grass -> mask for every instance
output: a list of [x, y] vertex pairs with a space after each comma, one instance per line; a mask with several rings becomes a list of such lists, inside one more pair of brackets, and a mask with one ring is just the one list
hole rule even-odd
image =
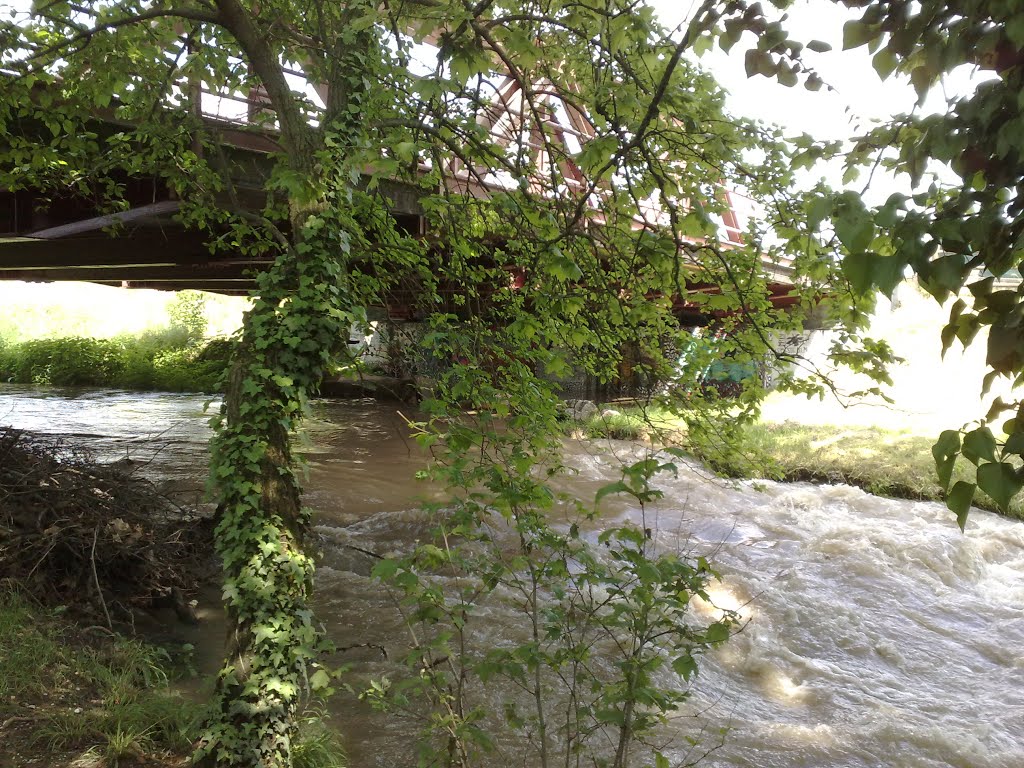
[[323, 724], [323, 715], [314, 711], [301, 720], [299, 726], [299, 734], [293, 749], [293, 768], [344, 768], [348, 763], [337, 732], [330, 729]]
[[582, 424], [583, 431], [586, 436], [592, 438], [601, 437], [622, 440], [644, 440], [649, 437], [651, 430], [651, 424], [639, 408], [625, 408], [621, 409], [605, 409], [592, 416]]
[[[184, 672], [167, 650], [96, 627], [82, 627], [67, 618], [64, 611], [41, 608], [15, 592], [0, 590], [0, 765], [53, 765], [70, 764], [100, 768], [120, 768], [137, 765], [166, 768], [186, 765], [199, 734], [205, 711], [204, 705], [175, 691], [174, 680]], [[325, 725], [322, 714], [312, 710], [301, 719], [293, 753], [294, 768], [343, 768], [346, 763], [338, 734]]]
[[566, 432], [573, 436], [594, 439], [602, 438], [635, 441], [660, 440], [666, 432], [675, 432], [685, 428], [681, 421], [666, 410], [657, 406], [644, 407], [614, 404], [601, 406], [595, 414], [580, 422], [570, 420], [565, 423]]
[[189, 754], [203, 717], [203, 706], [174, 692], [171, 683], [175, 670], [166, 651], [134, 639], [117, 636], [97, 627], [83, 628], [66, 619], [62, 612], [38, 608], [16, 593], [0, 593], [0, 720], [16, 725], [20, 740], [6, 733], [0, 754], [16, 763], [30, 755], [45, 755], [49, 759], [58, 754], [88, 755], [94, 764], [116, 768], [145, 756], [155, 765], [178, 765]]
[[[742, 442], [735, 450], [710, 457], [700, 456], [716, 471], [732, 477], [759, 477], [783, 481], [804, 481], [858, 486], [876, 495], [919, 500], [944, 500], [944, 493], [938, 482], [931, 449], [936, 439], [907, 430], [893, 430], [875, 426], [812, 425], [784, 422], [755, 424], [745, 429]], [[1024, 520], [1024, 504], [1018, 499], [1009, 510], [1000, 510], [992, 499], [979, 492], [974, 505]], [[965, 460], [959, 459], [953, 473], [953, 481], [973, 479]]]
[[[761, 422], [745, 427], [737, 444], [728, 446], [704, 441], [689, 441], [684, 419], [661, 409], [628, 406], [605, 409], [573, 428], [585, 437], [648, 441], [679, 445], [719, 474], [731, 477], [852, 485], [877, 495], [904, 499], [944, 501], [944, 493], [938, 482], [931, 450], [938, 433], [926, 435], [912, 428], [887, 428], [872, 424], [850, 425]], [[979, 491], [974, 506], [1024, 520], [1024, 500], [1017, 498], [1009, 510], [1001, 510], [992, 499]], [[955, 466], [952, 481], [962, 480], [973, 481], [973, 468], [961, 457]]]

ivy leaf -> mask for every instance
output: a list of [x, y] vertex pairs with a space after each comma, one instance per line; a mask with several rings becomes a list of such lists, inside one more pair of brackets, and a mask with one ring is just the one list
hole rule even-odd
[[963, 481], [957, 481], [947, 496], [946, 501], [947, 507], [956, 514], [959, 527], [963, 531], [966, 523], [971, 503], [973, 500], [976, 488], [976, 484]]
[[322, 669], [318, 669], [314, 674], [309, 677], [309, 684], [312, 691], [326, 690], [330, 684], [330, 676], [328, 672]]

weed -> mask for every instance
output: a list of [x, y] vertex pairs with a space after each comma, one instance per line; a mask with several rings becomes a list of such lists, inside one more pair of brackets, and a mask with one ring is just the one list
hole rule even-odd
[[174, 692], [168, 685], [173, 673], [168, 652], [134, 639], [115, 637], [98, 639], [83, 632], [57, 613], [33, 606], [16, 593], [0, 593], [0, 714], [31, 701], [37, 703], [33, 713], [39, 719], [29, 737], [30, 744], [50, 751], [89, 748], [100, 764], [115, 767], [152, 749], [167, 750], [179, 755], [188, 754], [199, 730], [204, 708]]
[[112, 732], [105, 734], [105, 741], [102, 752], [107, 768], [118, 768], [125, 759], [134, 760], [142, 756], [145, 752], [149, 742], [148, 735], [145, 731], [124, 730], [119, 727]]
[[343, 768], [346, 764], [346, 757], [337, 733], [324, 725], [321, 715], [306, 716], [300, 723], [299, 735], [292, 754], [294, 768]]

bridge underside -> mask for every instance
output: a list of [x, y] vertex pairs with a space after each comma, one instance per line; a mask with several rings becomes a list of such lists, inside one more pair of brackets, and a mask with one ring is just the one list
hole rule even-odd
[[[255, 287], [255, 276], [270, 265], [267, 257], [235, 255], [210, 247], [208, 236], [184, 228], [175, 218], [181, 206], [156, 184], [137, 183], [130, 192], [131, 208], [115, 214], [97, 215], [83, 200], [37, 199], [27, 192], [0, 192], [0, 280], [39, 282], [80, 281], [120, 287], [171, 290], [193, 289], [229, 295], [248, 295]], [[411, 194], [397, 187], [389, 194], [398, 226], [412, 232], [420, 232], [421, 218]]]
[[[93, 202], [80, 197], [35, 197], [30, 191], [0, 192], [0, 280], [36, 282], [81, 281], [111, 286], [176, 291], [190, 289], [237, 296], [251, 295], [256, 286], [256, 275], [269, 267], [269, 259], [210, 248], [208, 235], [185, 229], [177, 219], [182, 204], [155, 180], [125, 179], [126, 196], [132, 207], [114, 214], [98, 215]], [[425, 225], [415, 189], [401, 184], [381, 185], [398, 227], [412, 234], [424, 234]], [[410, 319], [415, 316], [415, 286], [409, 286], [388, 300], [387, 311], [392, 317]], [[675, 312], [685, 324], [699, 324], [708, 320], [689, 296], [675, 298]], [[251, 210], [263, 208], [260, 169], [236, 187], [245, 188]], [[781, 277], [768, 285], [771, 301], [777, 306], [790, 305], [792, 286]], [[720, 289], [710, 285], [690, 285], [691, 292], [715, 293]], [[459, 286], [449, 285], [446, 291], [456, 295]]]

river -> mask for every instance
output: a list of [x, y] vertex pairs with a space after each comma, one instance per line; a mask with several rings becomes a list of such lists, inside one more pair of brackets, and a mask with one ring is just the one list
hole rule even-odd
[[[723, 745], [701, 763], [710, 768], [917, 767], [1018, 768], [1024, 765], [1024, 525], [975, 509], [963, 536], [948, 511], [939, 504], [881, 499], [851, 487], [721, 481], [709, 477], [700, 467], [682, 465], [678, 477], [663, 480], [664, 498], [654, 510], [657, 542], [711, 556], [723, 577], [712, 595], [720, 606], [738, 608], [749, 622], [742, 632], [704, 660], [686, 711], [675, 727], [683, 736], [703, 723], [730, 729]], [[335, 644], [402, 648], [406, 633], [379, 585], [367, 576], [371, 561], [352, 546], [383, 554], [402, 550], [426, 528], [416, 500], [429, 491], [411, 477], [423, 460], [407, 439], [394, 407], [368, 401], [318, 402], [305, 447], [310, 466], [306, 502], [312, 507], [324, 557], [318, 572], [317, 611]], [[130, 458], [155, 479], [182, 490], [199, 488], [206, 463], [207, 417], [202, 396], [0, 388], [0, 423], [66, 437], [108, 460]], [[398, 768], [414, 765], [409, 726], [383, 719], [354, 699], [340, 696], [331, 713], [346, 735], [353, 768]], [[561, 481], [563, 488], [589, 499], [601, 485], [617, 478], [616, 463], [635, 449], [624, 444], [569, 442], [566, 461], [577, 473]], [[375, 647], [350, 652], [353, 680], [395, 671]], [[636, 512], [622, 502], [609, 505], [608, 518], [630, 517]], [[494, 764], [531, 765], [523, 755], [505, 755]], [[688, 754], [680, 745], [667, 751], [676, 761]], [[503, 632], [500, 620], [484, 631]]]

